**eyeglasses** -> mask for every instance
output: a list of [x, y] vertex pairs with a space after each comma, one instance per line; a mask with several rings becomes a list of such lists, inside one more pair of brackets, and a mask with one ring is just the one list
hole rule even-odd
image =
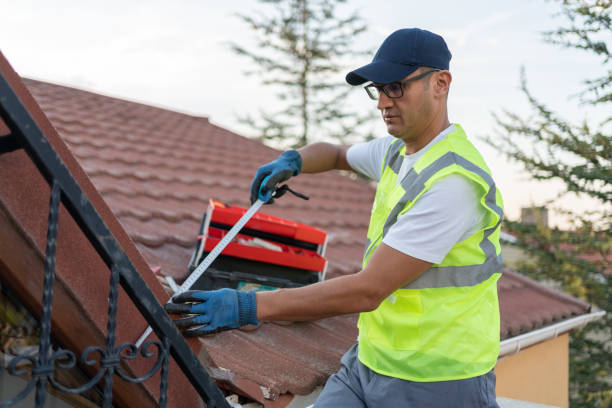
[[421, 74], [411, 78], [401, 81], [394, 82], [387, 84], [382, 85], [370, 84], [364, 87], [370, 98], [374, 100], [378, 100], [381, 92], [390, 98], [399, 98], [403, 96], [404, 92], [404, 85], [409, 82], [418, 80], [428, 75], [433, 72], [440, 71], [440, 69], [432, 69]]

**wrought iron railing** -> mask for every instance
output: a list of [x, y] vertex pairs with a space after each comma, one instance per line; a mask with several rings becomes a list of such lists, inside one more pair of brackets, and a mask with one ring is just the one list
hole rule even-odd
[[[17, 391], [8, 399], [0, 400], [0, 407], [8, 407], [16, 404], [35, 390], [35, 407], [44, 407], [48, 385], [65, 393], [81, 394], [95, 387], [102, 388], [102, 407], [107, 408], [113, 407], [113, 383], [116, 374], [121, 380], [133, 383], [142, 383], [160, 371], [160, 394], [158, 403], [161, 408], [167, 405], [169, 360], [171, 356], [208, 407], [229, 407], [221, 392], [210, 378], [199, 361], [154, 296], [118, 242], [65, 165], [4, 77], [0, 74], [0, 117], [10, 130], [10, 135], [0, 137], [0, 154], [23, 148], [27, 153], [51, 187], [51, 193], [47, 232], [40, 332], [39, 350], [36, 356], [18, 355], [11, 360], [6, 370], [9, 375], [18, 376], [29, 375], [29, 380], [23, 390]], [[96, 346], [87, 347], [80, 356], [80, 365], [99, 368], [84, 385], [72, 388], [61, 384], [54, 376], [55, 369], [71, 369], [78, 365], [79, 361], [73, 351], [61, 348], [55, 351], [51, 346], [51, 320], [58, 226], [59, 202], [63, 204], [110, 270], [110, 290], [109, 295], [107, 333], [104, 347]], [[116, 344], [117, 305], [119, 283], [161, 340], [148, 340], [139, 348], [133, 343]], [[135, 359], [139, 354], [146, 358], [157, 358], [151, 369], [141, 377], [133, 377], [124, 371], [122, 361]], [[0, 365], [0, 376], [6, 374]], [[23, 368], [24, 363], [30, 367], [29, 371]]]

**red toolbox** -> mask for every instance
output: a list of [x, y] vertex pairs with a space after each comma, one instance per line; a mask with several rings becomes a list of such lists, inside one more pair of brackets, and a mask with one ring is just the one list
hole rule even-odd
[[[257, 212], [234, 239], [227, 246], [215, 261], [193, 286], [194, 289], [214, 289], [222, 287], [266, 289], [303, 286], [323, 279], [327, 264], [324, 256], [327, 239], [327, 233], [315, 227]], [[207, 210], [202, 219], [198, 240], [189, 267], [192, 272], [248, 209], [233, 206], [211, 199]]]

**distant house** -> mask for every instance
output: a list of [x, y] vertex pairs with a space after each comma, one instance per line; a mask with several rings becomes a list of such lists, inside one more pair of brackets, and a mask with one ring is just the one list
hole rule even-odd
[[[247, 208], [249, 183], [257, 167], [277, 156], [277, 151], [210, 123], [207, 118], [193, 116], [45, 82], [23, 79], [25, 85], [67, 147], [65, 156], [93, 194], [103, 198], [99, 210], [131, 249], [129, 254], [162, 303], [168, 298], [152, 273], [171, 276], [179, 282], [185, 278], [201, 217], [209, 197]], [[267, 407], [308, 406], [330, 375], [338, 369], [340, 357], [357, 339], [356, 316], [343, 316], [310, 323], [265, 324], [253, 331], [236, 330], [193, 341], [192, 346], [220, 387], [257, 401]], [[568, 406], [568, 332], [599, 316], [587, 304], [560, 292], [554, 291], [507, 269], [499, 283], [502, 346], [496, 370], [498, 396], [563, 407]], [[368, 183], [333, 172], [325, 175], [303, 175], [290, 182], [292, 188], [310, 195], [308, 203], [289, 195], [264, 208], [264, 212], [315, 226], [328, 232], [328, 279], [359, 271], [374, 190]], [[40, 213], [46, 204], [47, 196], [41, 197], [42, 203], [35, 203], [39, 186], [24, 183], [32, 170], [25, 164], [24, 153], [17, 151], [0, 155], [0, 212], [16, 229], [34, 237], [35, 246], [45, 241], [40, 228], [29, 214]], [[83, 268], [87, 261], [79, 251], [63, 252], [60, 281], [67, 298], [79, 305], [76, 320], [93, 333], [104, 332], [105, 322], [95, 313], [102, 313], [103, 295], [96, 293], [98, 284], [90, 274], [84, 281]], [[10, 255], [0, 246], [0, 281], [17, 278], [17, 261], [9, 262]], [[124, 341], [133, 341], [147, 324], [140, 320], [119, 322]], [[78, 334], [67, 331], [57, 337], [66, 341]], [[66, 239], [72, 245], [79, 245], [79, 236], [75, 234]], [[185, 406], [179, 395], [168, 406]], [[0, 229], [0, 243], [7, 239], [5, 230]], [[72, 315], [60, 315], [57, 319], [74, 319]], [[79, 347], [85, 343], [74, 341], [70, 346]], [[25, 286], [20, 292], [23, 297], [29, 289]]]

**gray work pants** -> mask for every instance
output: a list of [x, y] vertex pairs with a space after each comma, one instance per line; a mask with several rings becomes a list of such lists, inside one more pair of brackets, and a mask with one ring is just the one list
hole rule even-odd
[[382, 408], [386, 407], [427, 408], [449, 408], [453, 407], [478, 408], [499, 408], [496, 402], [495, 391], [495, 375], [493, 371], [481, 376], [461, 380], [434, 382], [414, 382], [386, 376], [374, 372], [360, 362], [357, 355], [357, 344], [342, 357], [340, 371], [330, 377], [320, 395], [314, 404], [314, 408]]

